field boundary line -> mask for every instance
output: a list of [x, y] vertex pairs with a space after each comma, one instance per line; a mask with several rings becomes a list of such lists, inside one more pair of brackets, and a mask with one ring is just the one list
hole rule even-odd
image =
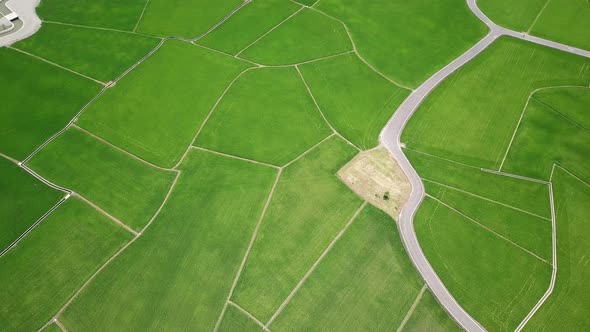
[[482, 168], [477, 166], [471, 165], [461, 162], [446, 158], [436, 155], [422, 151], [411, 148], [406, 147], [402, 147], [403, 150], [407, 150], [420, 154], [424, 155], [441, 160], [458, 165], [481, 170]]
[[208, 46], [206, 46], [197, 42], [190, 42], [194, 45], [207, 50], [218, 53], [218, 54], [233, 58], [242, 61], [247, 62], [255, 66], [260, 67], [265, 67], [267, 66], [261, 64], [254, 61], [239, 57], [237, 57], [229, 53], [227, 53], [218, 49], [213, 48]]
[[238, 310], [243, 314], [260, 326], [263, 330], [264, 331], [270, 331], [269, 329], [265, 327], [263, 323], [252, 314], [237, 304], [232, 301], [228, 300], [227, 303], [228, 304], [232, 306]]
[[427, 288], [428, 287], [425, 283], [417, 295], [412, 305], [409, 309], [404, 318], [397, 329], [396, 332], [401, 332], [413, 314], [420, 301], [423, 296], [423, 295]]
[[78, 193], [74, 192], [73, 191], [72, 195], [80, 199], [93, 208], [108, 218], [113, 222], [127, 231], [131, 233], [135, 236], [139, 235], [138, 234], [137, 232], [117, 218], [113, 216], [87, 199], [83, 196]]
[[148, 5], [150, 0], [146, 0], [145, 4], [144, 5], [143, 9], [133, 30], [133, 33], [135, 33], [143, 17]]
[[[590, 129], [587, 128], [572, 119], [550, 105], [543, 101], [538, 99], [533, 96], [529, 97], [533, 100], [534, 100], [560, 117], [581, 129], [588, 133], [590, 133]], [[588, 89], [586, 88], [584, 87], [584, 89]]]
[[550, 182], [548, 181], [529, 177], [516, 174], [499, 171], [491, 169], [483, 168], [479, 169], [484, 172], [502, 176], [507, 177], [513, 178], [521, 180], [540, 184], [546, 185]]
[[428, 182], [456, 191], [484, 200], [518, 211], [545, 220], [550, 221], [551, 219], [519, 208], [488, 198], [470, 192], [465, 190], [461, 189], [448, 185], [432, 180], [426, 178], [422, 178], [423, 181]]
[[532, 23], [531, 24], [526, 32], [528, 34], [529, 34], [537, 22], [538, 20], [544, 12], [548, 5], [551, 0], [546, 0], [546, 1], [544, 5], [539, 12]]
[[452, 206], [433, 196], [426, 194], [426, 196], [432, 199], [441, 205], [445, 207], [466, 219], [476, 224], [482, 228], [495, 235], [505, 241], [522, 250], [541, 261], [551, 266], [551, 263], [529, 250], [516, 243], [504, 236], [500, 234], [471, 217], [465, 214]]
[[191, 38], [191, 42], [194, 42], [199, 40], [206, 36], [217, 28], [229, 19], [237, 12], [242, 8], [252, 2], [252, 0], [245, 0], [219, 21], [216, 23], [206, 31], [200, 35], [192, 39]]
[[[282, 169], [279, 169], [272, 187], [268, 195], [264, 206], [251, 238], [248, 245], [247, 249], [244, 255], [231, 287], [225, 304], [217, 320], [213, 330], [214, 332], [218, 331], [219, 327], [227, 309], [227, 303], [234, 303], [230, 301], [237, 286], [240, 277], [246, 264], [264, 219], [267, 211], [269, 207], [282, 174]], [[265, 329], [264, 325], [257, 319], [255, 319], [259, 325]]]
[[357, 209], [349, 220], [330, 243], [327, 247], [308, 270], [302, 278], [285, 299], [277, 309], [270, 319], [265, 325], [265, 328], [268, 328], [280, 314], [289, 303], [303, 285], [315, 270], [317, 267], [327, 255], [352, 224], [356, 220], [358, 216], [366, 206], [368, 204], [367, 201], [363, 201], [361, 205]]
[[259, 67], [264, 68], [289, 68], [312, 63], [321, 61], [342, 56], [349, 54], [354, 54], [354, 51], [350, 50], [338, 53], [319, 57], [295, 63], [288, 64], [270, 65], [266, 65], [257, 63], [246, 59], [241, 57], [236, 58], [245, 61], [249, 61], [257, 64]]
[[66, 194], [73, 194], [73, 191], [69, 189], [55, 184], [47, 179], [46, 179], [31, 169], [23, 163], [20, 163], [19, 166], [24, 170], [34, 177], [48, 186], [52, 188], [62, 192]]
[[554, 163], [551, 175], [551, 179], [552, 179], [555, 168], [559, 168], [567, 173], [571, 176], [575, 178], [580, 182], [581, 182], [586, 186], [590, 187], [590, 183], [589, 183], [582, 179], [578, 176], [573, 173], [566, 168], [556, 163]]
[[162, 39], [162, 37], [154, 36], [146, 34], [136, 32], [117, 29], [111, 28], [102, 27], [86, 25], [76, 24], [50, 20], [42, 20], [43, 23], [46, 23], [56, 25], [60, 25], [80, 28], [96, 30], [110, 31], [115, 32], [130, 34], [138, 35], [146, 37], [148, 37], [156, 39]]
[[263, 162], [238, 156], [231, 154], [221, 152], [198, 146], [191, 146], [190, 149], [198, 150], [225, 157], [227, 158], [239, 160], [246, 162], [263, 166], [279, 170], [283, 168], [281, 167], [276, 165], [270, 164]]
[[67, 331], [66, 327], [62, 324], [60, 320], [56, 318], [54, 321], [56, 325], [62, 332], [67, 332]]
[[99, 80], [86, 75], [53, 62], [41, 57], [20, 49], [13, 46], [7, 46], [7, 49], [8, 48], [21, 53], [29, 56], [46, 63], [79, 76], [87, 79], [99, 84], [103, 86], [104, 86], [108, 83], [103, 82]]
[[11, 157], [0, 152], [0, 157], [1, 157], [13, 163], [18, 165], [20, 162], [17, 160]]
[[359, 151], [363, 151], [353, 143], [346, 138], [334, 128], [325, 115], [321, 109], [309, 86], [299, 68], [296, 64], [295, 68], [298, 73], [300, 78], [313, 102], [317, 110], [320, 114], [324, 121], [333, 132], [349, 144]]
[[298, 160], [302, 158], [310, 152], [319, 146], [326, 141], [337, 135], [335, 132], [333, 132], [322, 140], [311, 147], [307, 150], [303, 152], [292, 160], [280, 167], [282, 168], [286, 168]]

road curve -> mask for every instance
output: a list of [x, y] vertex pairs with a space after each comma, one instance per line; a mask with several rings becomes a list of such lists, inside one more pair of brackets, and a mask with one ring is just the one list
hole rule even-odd
[[589, 58], [590, 52], [588, 51], [510, 30], [499, 26], [490, 20], [479, 8], [475, 0], [466, 0], [469, 8], [490, 30], [486, 36], [466, 52], [432, 76], [421, 85], [401, 104], [380, 134], [380, 143], [387, 148], [399, 164], [411, 183], [412, 189], [410, 196], [401, 212], [398, 223], [400, 235], [410, 258], [432, 293], [443, 307], [450, 315], [464, 330], [476, 332], [485, 331], [484, 327], [467, 313], [458, 303], [442, 282], [426, 258], [420, 246], [414, 229], [413, 220], [417, 210], [425, 196], [424, 186], [418, 174], [402, 151], [401, 142], [401, 134], [408, 121], [424, 100], [441, 82], [454, 72], [470, 61], [489, 46], [494, 40], [501, 36], [509, 36]]
[[8, 46], [20, 40], [27, 38], [37, 32], [41, 26], [41, 21], [36, 12], [36, 8], [39, 4], [40, 0], [0, 0], [1, 3], [19, 16], [20, 22], [16, 28], [8, 34], [0, 37], [0, 47]]

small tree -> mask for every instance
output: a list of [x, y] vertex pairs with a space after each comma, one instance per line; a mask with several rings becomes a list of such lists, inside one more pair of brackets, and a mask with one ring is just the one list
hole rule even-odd
[[383, 198], [386, 202], [387, 201], [390, 199], [390, 194], [388, 191], [384, 193]]

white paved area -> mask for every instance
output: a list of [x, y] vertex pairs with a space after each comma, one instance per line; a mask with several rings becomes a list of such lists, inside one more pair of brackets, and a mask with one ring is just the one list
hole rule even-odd
[[38, 31], [41, 26], [41, 21], [37, 15], [35, 10], [38, 5], [40, 0], [0, 0], [1, 3], [7, 7], [13, 12], [17, 14], [23, 23], [20, 28], [11, 32], [10, 34], [0, 37], [0, 47], [11, 45], [18, 41], [26, 38]]

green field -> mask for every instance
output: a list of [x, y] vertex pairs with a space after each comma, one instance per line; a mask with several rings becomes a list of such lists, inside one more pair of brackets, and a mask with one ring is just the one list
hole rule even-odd
[[413, 331], [417, 332], [426, 331], [462, 331], [440, 306], [436, 300], [428, 290], [426, 290], [420, 301], [404, 327], [403, 331]]
[[295, 68], [261, 68], [244, 73], [232, 86], [207, 122], [195, 145], [243, 157], [278, 165], [286, 164], [331, 134], [330, 128], [326, 125]]
[[101, 85], [11, 49], [0, 48], [0, 78], [6, 82], [10, 81], [10, 84], [2, 84], [2, 105], [0, 113], [0, 152], [18, 160], [23, 160], [36, 148], [56, 132], [64, 127], [89, 100], [100, 91]]
[[218, 331], [223, 332], [233, 332], [238, 331], [243, 332], [262, 331], [261, 327], [253, 320], [240, 311], [235, 307], [230, 305], [227, 310], [219, 327]]
[[0, 158], [0, 197], [3, 197], [0, 201], [0, 251], [4, 250], [64, 196], [62, 193], [52, 189], [36, 179], [13, 163], [3, 158]]
[[105, 30], [75, 27], [58, 24], [44, 23], [39, 32], [29, 38], [15, 44], [14, 47], [51, 61], [67, 68], [99, 80], [105, 82], [113, 80], [155, 47], [158, 43], [159, 39], [134, 34]]
[[481, 10], [493, 20], [497, 24], [518, 31], [526, 32], [531, 27], [537, 16], [545, 6], [548, 0], [522, 0], [518, 1], [502, 0], [479, 0], [477, 3]]
[[179, 41], [168, 41], [150, 58], [122, 79], [86, 110], [79, 120], [79, 125], [118, 146], [152, 163], [165, 167], [172, 167], [178, 162], [192, 141], [203, 120], [231, 81], [242, 71], [248, 68], [249, 64]]
[[117, 330], [122, 326], [131, 330], [183, 330], [211, 331], [222, 309], [237, 271], [276, 175], [275, 169], [200, 151], [191, 151], [180, 167], [182, 173], [168, 202], [154, 223], [124, 252], [112, 262], [64, 313], [61, 320], [70, 330], [99, 331]]
[[131, 235], [112, 223], [105, 217], [81, 201], [71, 197], [37, 227], [15, 247], [0, 259], [0, 283], [2, 287], [2, 300], [0, 304], [0, 320], [3, 324], [2, 329], [6, 331], [34, 331], [42, 327], [70, 298], [99, 267], [130, 239]]
[[175, 176], [174, 172], [160, 170], [141, 162], [77, 129], [70, 129], [54, 141], [28, 162], [28, 166], [51, 181], [71, 189], [83, 196], [132, 228], [138, 231], [146, 224], [156, 211], [162, 202]]
[[[409, 94], [408, 90], [399, 88], [377, 74], [368, 67], [353, 53], [340, 56], [300, 66], [302, 74], [310, 88], [321, 110], [334, 128], [356, 145], [363, 149], [368, 149], [378, 145], [378, 135], [395, 110]], [[357, 96], [364, 96], [362, 99]]]

